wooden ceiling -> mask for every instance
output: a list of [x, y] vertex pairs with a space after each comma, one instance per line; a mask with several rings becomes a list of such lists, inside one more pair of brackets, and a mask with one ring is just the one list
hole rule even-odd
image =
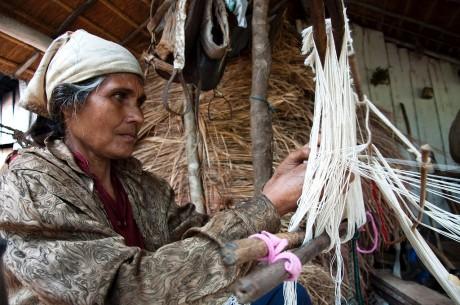
[[[52, 38], [66, 31], [82, 28], [101, 37], [123, 44], [138, 57], [147, 46], [151, 37], [145, 27], [150, 12], [150, 0], [17, 0], [13, 1], [0, 1], [0, 12], [8, 17], [12, 18]], [[33, 64], [23, 73], [17, 77], [27, 80], [31, 78], [40, 60], [42, 52], [12, 37], [0, 32], [0, 72], [11, 76], [25, 63], [30, 59], [33, 60]]]
[[[150, 6], [150, 0], [16, 0], [14, 1], [0, 1], [0, 13], [30, 27], [51, 38], [58, 36], [62, 32], [81, 28], [107, 39], [123, 44], [139, 57], [148, 45], [150, 36], [145, 27], [149, 16]], [[428, 50], [460, 59], [460, 0], [344, 0], [350, 20], [364, 26], [385, 32], [385, 38], [394, 39], [414, 47], [421, 51]], [[7, 75], [13, 75], [17, 78], [28, 80], [33, 74], [39, 62], [43, 52], [0, 31], [0, 72]], [[33, 63], [23, 72], [15, 74], [28, 61]], [[299, 0], [298, 3], [308, 4], [309, 0]], [[297, 1], [285, 1], [291, 5]], [[307, 18], [307, 13], [303, 12], [303, 18]]]

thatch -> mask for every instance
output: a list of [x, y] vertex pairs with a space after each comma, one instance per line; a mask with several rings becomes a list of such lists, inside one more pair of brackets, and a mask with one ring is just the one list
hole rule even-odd
[[[249, 56], [243, 56], [229, 63], [221, 83], [216, 91], [203, 93], [201, 97], [199, 119], [201, 142], [200, 149], [203, 165], [203, 177], [208, 207], [208, 212], [212, 213], [235, 200], [253, 195], [250, 145], [249, 97], [251, 81], [251, 65]], [[299, 53], [299, 43], [291, 32], [283, 38], [274, 50], [269, 92], [269, 101], [275, 109], [273, 116], [274, 144], [274, 166], [286, 156], [289, 151], [304, 144], [308, 141], [312, 115], [310, 108], [312, 104], [309, 98], [313, 88], [312, 77], [301, 64], [303, 60]], [[187, 174], [181, 118], [165, 111], [161, 103], [161, 96], [165, 81], [152, 73], [147, 80], [146, 91], [149, 98], [144, 109], [146, 122], [141, 132], [142, 139], [138, 143], [135, 155], [144, 163], [145, 168], [166, 178], [176, 190], [178, 198], [182, 200], [188, 200]], [[170, 101], [171, 105], [181, 105], [183, 98], [180, 87], [171, 88]]]

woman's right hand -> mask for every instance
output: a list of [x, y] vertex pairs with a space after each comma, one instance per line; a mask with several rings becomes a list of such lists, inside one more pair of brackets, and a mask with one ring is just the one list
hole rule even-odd
[[277, 168], [274, 174], [266, 184], [262, 192], [273, 204], [277, 210], [279, 215], [281, 216], [289, 212], [295, 211], [297, 206], [297, 202], [302, 192], [305, 173], [307, 164], [306, 164], [310, 151], [309, 145], [308, 144], [303, 147], [290, 153], [282, 163]]

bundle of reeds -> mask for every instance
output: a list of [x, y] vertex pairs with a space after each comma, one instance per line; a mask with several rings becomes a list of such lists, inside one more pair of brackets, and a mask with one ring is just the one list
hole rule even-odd
[[[200, 132], [200, 152], [202, 163], [203, 182], [205, 187], [208, 212], [211, 214], [236, 200], [250, 196], [252, 192], [252, 175], [250, 133], [249, 102], [251, 75], [250, 56], [243, 56], [231, 61], [217, 90], [210, 92], [206, 92], [201, 95], [198, 119]], [[274, 108], [273, 119], [274, 141], [274, 167], [292, 150], [305, 144], [308, 140], [312, 115], [311, 111], [312, 103], [310, 98], [313, 87], [312, 77], [302, 64], [303, 60], [299, 52], [299, 43], [295, 38], [294, 34], [290, 33], [281, 40], [274, 50], [269, 92], [269, 101]], [[141, 131], [141, 138], [136, 149], [135, 156], [143, 162], [145, 169], [155, 172], [168, 180], [176, 191], [179, 200], [188, 200], [187, 173], [184, 140], [181, 118], [167, 112], [164, 108], [161, 101], [165, 81], [153, 73], [148, 76], [146, 84], [147, 101], [144, 108], [145, 123]], [[170, 107], [178, 109], [182, 107], [183, 97], [180, 86], [172, 86], [169, 96]]]

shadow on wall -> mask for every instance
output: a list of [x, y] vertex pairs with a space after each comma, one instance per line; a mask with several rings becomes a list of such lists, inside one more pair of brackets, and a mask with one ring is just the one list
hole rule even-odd
[[449, 133], [449, 143], [450, 153], [452, 157], [455, 162], [460, 163], [460, 110], [459, 110], [451, 126]]

